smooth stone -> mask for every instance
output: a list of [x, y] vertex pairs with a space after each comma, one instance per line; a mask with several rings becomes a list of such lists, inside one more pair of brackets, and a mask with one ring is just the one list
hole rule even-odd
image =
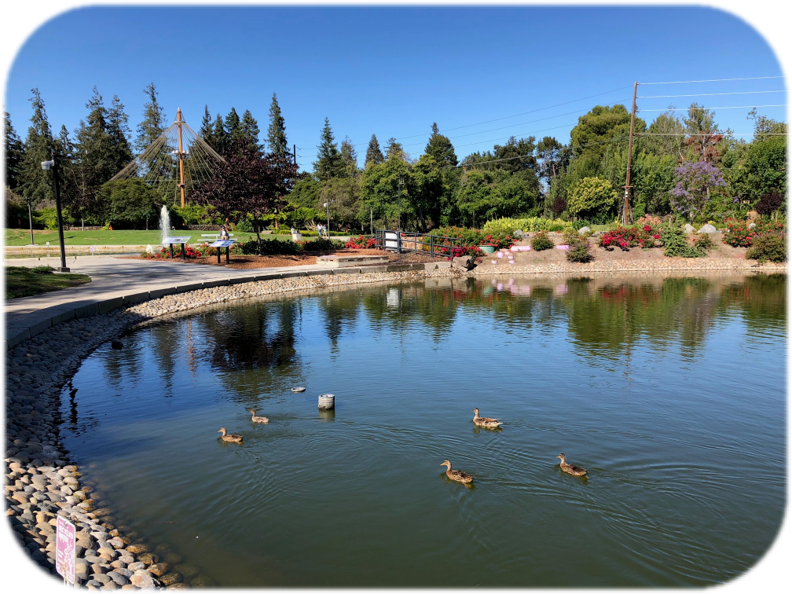
[[135, 586], [139, 588], [152, 588], [156, 586], [154, 578], [149, 575], [134, 575], [130, 578], [130, 582]]
[[135, 544], [131, 544], [126, 547], [126, 550], [133, 554], [137, 554], [146, 553], [149, 551], [149, 547], [147, 545], [140, 543]]
[[155, 576], [159, 577], [169, 572], [171, 568], [170, 564], [164, 563], [154, 563], [147, 568], [149, 572]]
[[582, 235], [591, 231], [590, 227], [586, 226], [584, 226], [578, 230], [578, 233]]
[[128, 564], [127, 570], [128, 569], [133, 572], [139, 570], [145, 570], [146, 565], [144, 563], [140, 562], [135, 562]]
[[695, 233], [695, 228], [689, 223], [684, 226], [684, 231], [686, 234]]
[[717, 233], [717, 230], [713, 225], [709, 224], [705, 224], [699, 229], [698, 233], [706, 233], [708, 234], [713, 233]]
[[167, 587], [178, 583], [182, 583], [184, 578], [183, 578], [182, 574], [176, 571], [174, 571], [161, 576], [159, 579], [162, 585]]

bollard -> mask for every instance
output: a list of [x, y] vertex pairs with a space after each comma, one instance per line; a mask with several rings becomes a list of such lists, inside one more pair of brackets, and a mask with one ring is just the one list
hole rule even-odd
[[334, 409], [334, 394], [321, 394], [318, 399], [318, 404], [319, 410], [329, 410]]

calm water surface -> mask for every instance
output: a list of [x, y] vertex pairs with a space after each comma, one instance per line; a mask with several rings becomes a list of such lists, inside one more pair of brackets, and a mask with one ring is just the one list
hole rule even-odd
[[[129, 334], [121, 352], [102, 346], [87, 359], [63, 394], [64, 439], [104, 505], [112, 508], [115, 521], [154, 545], [160, 543], [200, 570], [207, 582], [230, 586], [700, 586], [729, 580], [750, 568], [771, 545], [783, 516], [785, 491], [785, 312], [786, 276], [627, 280], [498, 278], [356, 288], [308, 296], [230, 305], [154, 325]], [[502, 431], [476, 430], [471, 421], [473, 407], [506, 422]], [[476, 476], [474, 489], [446, 480], [441, 461]], [[561, 473], [555, 456], [561, 452], [590, 472], [586, 480]], [[336, 394], [336, 413], [318, 413], [317, 396], [325, 392]], [[244, 435], [244, 446], [220, 442], [219, 427]], [[250, 408], [271, 419], [269, 426], [250, 423]], [[304, 395], [290, 392], [298, 384], [308, 388]]]

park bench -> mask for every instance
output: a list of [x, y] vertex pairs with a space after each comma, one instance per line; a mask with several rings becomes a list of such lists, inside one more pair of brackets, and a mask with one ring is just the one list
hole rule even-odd
[[[221, 234], [219, 232], [217, 233], [201, 234], [202, 239], [203, 238], [211, 238], [211, 240], [215, 241], [220, 239]], [[229, 233], [229, 238], [234, 236], [234, 234], [233, 233]], [[205, 239], [206, 242], [210, 241], [210, 239]]]

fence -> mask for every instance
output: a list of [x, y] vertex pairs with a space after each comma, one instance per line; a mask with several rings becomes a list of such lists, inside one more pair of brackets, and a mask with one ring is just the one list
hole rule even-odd
[[399, 253], [412, 252], [428, 253], [431, 257], [444, 257], [456, 252], [457, 248], [461, 252], [463, 248], [462, 239], [428, 234], [400, 232], [393, 230], [376, 230], [375, 235], [376, 247], [382, 249]]

